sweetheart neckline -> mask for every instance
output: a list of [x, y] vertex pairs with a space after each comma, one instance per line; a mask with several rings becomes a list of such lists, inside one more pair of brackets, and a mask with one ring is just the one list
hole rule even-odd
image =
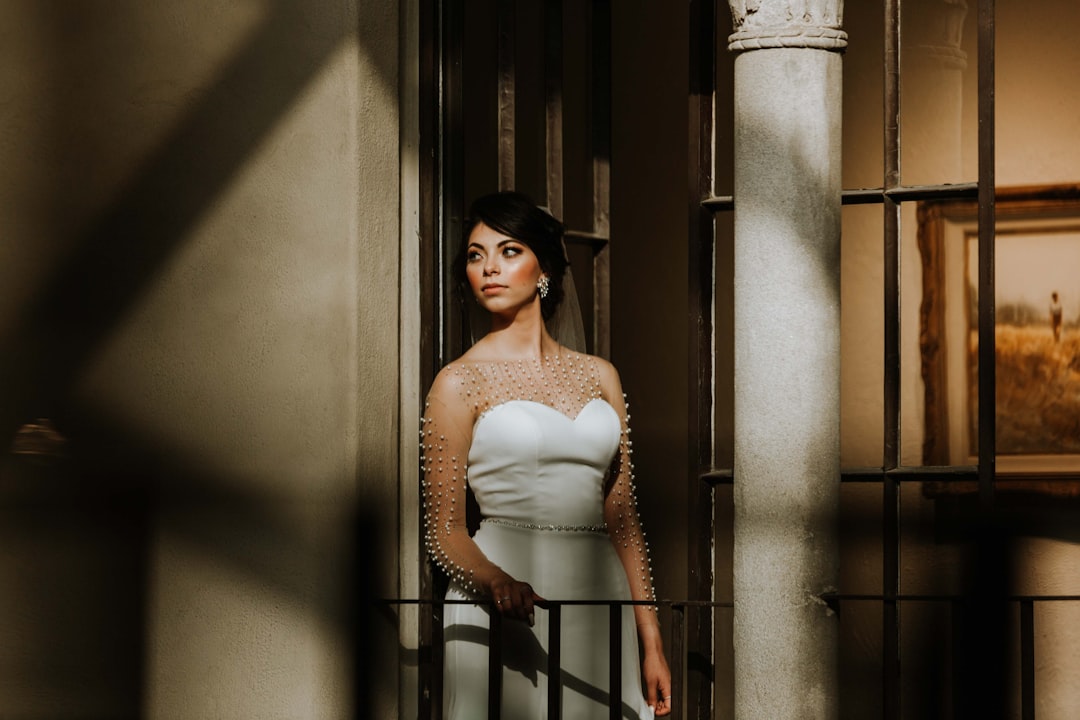
[[606, 405], [614, 412], [616, 412], [611, 404], [603, 396], [589, 399], [572, 418], [568, 414], [540, 401], [525, 399], [512, 399], [503, 401], [492, 405], [486, 409], [479, 415], [474, 423], [474, 429], [488, 414], [497, 409], [512, 403], [522, 403], [541, 406], [557, 414], [571, 423], [575, 423], [589, 406], [596, 402], [600, 402]]

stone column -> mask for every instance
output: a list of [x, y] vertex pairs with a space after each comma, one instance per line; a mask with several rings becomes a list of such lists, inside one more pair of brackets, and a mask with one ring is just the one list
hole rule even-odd
[[730, 0], [735, 32], [729, 39], [730, 49], [740, 53], [735, 62], [735, 497], [734, 590], [735, 711], [739, 720], [837, 718], [837, 619], [820, 598], [838, 583], [838, 554], [835, 522], [839, 498], [840, 292], [841, 54], [847, 43], [842, 25], [842, 0]]

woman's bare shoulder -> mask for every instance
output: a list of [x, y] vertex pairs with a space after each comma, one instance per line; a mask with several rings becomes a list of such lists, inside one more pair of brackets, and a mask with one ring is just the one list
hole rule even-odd
[[468, 363], [463, 362], [459, 359], [445, 365], [437, 374], [430, 388], [429, 395], [446, 397], [458, 396], [465, 387], [468, 381], [467, 374], [469, 370]]
[[470, 388], [474, 389], [479, 385], [484, 385], [490, 380], [491, 366], [496, 365], [500, 362], [497, 358], [489, 357], [483, 352], [475, 352], [471, 349], [444, 366], [437, 375], [431, 387], [431, 392], [447, 393], [449, 391], [460, 393]]

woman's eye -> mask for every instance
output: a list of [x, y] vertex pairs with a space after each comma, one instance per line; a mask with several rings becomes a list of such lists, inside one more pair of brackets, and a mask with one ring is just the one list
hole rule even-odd
[[508, 246], [503, 248], [503, 255], [506, 257], [513, 257], [521, 253], [521, 249], [516, 247]]
[[481, 254], [475, 251], [467, 253], [466, 260], [470, 263], [478, 261], [482, 258]]

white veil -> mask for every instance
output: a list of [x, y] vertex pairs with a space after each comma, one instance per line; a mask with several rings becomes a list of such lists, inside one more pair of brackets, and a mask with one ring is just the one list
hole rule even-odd
[[555, 340], [565, 347], [578, 352], [586, 352], [586, 340], [581, 310], [572, 271], [569, 264], [564, 272], [563, 283], [563, 298], [551, 318], [546, 321], [548, 332]]

